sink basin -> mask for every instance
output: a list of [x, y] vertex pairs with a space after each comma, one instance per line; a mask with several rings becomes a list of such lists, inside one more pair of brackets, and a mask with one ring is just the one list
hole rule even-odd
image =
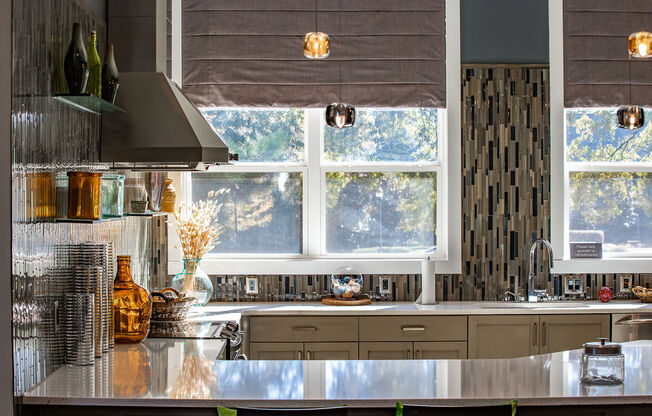
[[526, 302], [516, 303], [502, 302], [500, 303], [490, 303], [484, 304], [480, 306], [481, 308], [492, 309], [551, 309], [549, 308], [561, 309], [580, 308], [588, 306], [584, 303], [566, 302], [548, 302], [530, 303]]

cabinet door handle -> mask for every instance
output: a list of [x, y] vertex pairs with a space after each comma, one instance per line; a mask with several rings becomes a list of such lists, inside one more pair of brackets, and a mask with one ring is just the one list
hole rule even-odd
[[300, 351], [297, 351], [297, 354], [298, 360], [302, 360], [302, 351], [298, 350]]
[[538, 325], [539, 324], [535, 323], [533, 325], [533, 347], [536, 347], [538, 343], [537, 339], [538, 337]]
[[400, 328], [402, 331], [407, 332], [425, 331], [425, 326], [404, 326]]
[[415, 353], [415, 359], [419, 359], [421, 358], [421, 354], [420, 350], [416, 350]]
[[311, 326], [295, 326], [297, 327], [292, 327], [292, 331], [294, 332], [299, 331], [303, 331], [316, 332], [319, 330], [315, 327]]
[[541, 347], [545, 347], [547, 342], [547, 323], [545, 322], [542, 323], [541, 334]]
[[306, 358], [307, 360], [311, 360], [311, 351], [306, 351]]

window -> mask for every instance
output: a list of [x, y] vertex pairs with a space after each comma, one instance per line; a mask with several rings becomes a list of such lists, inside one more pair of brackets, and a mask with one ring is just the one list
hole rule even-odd
[[340, 130], [327, 127], [323, 121], [323, 109], [212, 109], [203, 109], [203, 115], [239, 157], [237, 164], [191, 175], [189, 195], [195, 200], [207, 198], [208, 192], [224, 188], [231, 190], [223, 197], [218, 222], [223, 228], [219, 244], [213, 249], [212, 256], [326, 257], [339, 256], [358, 258], [386, 255], [419, 258], [426, 254], [445, 256], [437, 243], [440, 238], [438, 192], [439, 184], [445, 177], [440, 160], [444, 110], [431, 108], [387, 109], [358, 109], [355, 127]]
[[[633, 130], [620, 129], [616, 125], [616, 108], [576, 108], [565, 110], [566, 140], [566, 163], [568, 175], [568, 242], [596, 239], [603, 242], [604, 257], [628, 256], [652, 256], [652, 123], [649, 119], [641, 129]], [[652, 114], [652, 109], [645, 109], [647, 114]]]

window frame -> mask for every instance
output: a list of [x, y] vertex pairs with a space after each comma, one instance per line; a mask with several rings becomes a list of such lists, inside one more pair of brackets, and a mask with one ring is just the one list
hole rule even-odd
[[[460, 42], [460, 0], [446, 0], [446, 6], [446, 49], [446, 72], [447, 86], [446, 109], [438, 110], [438, 162], [393, 162], [387, 163], [365, 162], [353, 163], [324, 161], [322, 153], [323, 145], [323, 109], [306, 109], [304, 119], [304, 147], [305, 161], [289, 163], [247, 163], [212, 167], [211, 171], [232, 172], [275, 172], [303, 171], [303, 225], [302, 254], [207, 254], [202, 263], [202, 269], [211, 274], [327, 274], [344, 264], [354, 267], [367, 274], [416, 274], [421, 272], [421, 261], [428, 258], [436, 260], [437, 274], [457, 274], [461, 273], [461, 147], [461, 94], [459, 86], [461, 81]], [[437, 252], [433, 254], [369, 253], [354, 255], [343, 253], [324, 254], [325, 244], [324, 226], [325, 220], [325, 174], [329, 171], [362, 171], [366, 168], [370, 171], [432, 171], [437, 173]], [[176, 273], [182, 270], [181, 253], [175, 246], [176, 232], [170, 218], [169, 272]], [[191, 200], [191, 173], [180, 173], [179, 202]]]
[[551, 241], [555, 255], [555, 266], [552, 270], [553, 273], [647, 273], [652, 267], [652, 258], [634, 253], [605, 253], [602, 259], [571, 259], [569, 241], [569, 183], [570, 173], [574, 171], [613, 172], [652, 172], [652, 163], [640, 162], [570, 162], [566, 160], [567, 150], [566, 110], [564, 104], [563, 0], [549, 0], [550, 89], [551, 178]]

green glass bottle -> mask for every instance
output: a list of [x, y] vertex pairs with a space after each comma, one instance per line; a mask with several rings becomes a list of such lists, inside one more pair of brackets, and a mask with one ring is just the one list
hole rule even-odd
[[89, 39], [87, 51], [88, 58], [89, 72], [88, 82], [87, 83], [85, 92], [101, 98], [101, 68], [99, 56], [96, 46], [96, 31], [92, 31]]

